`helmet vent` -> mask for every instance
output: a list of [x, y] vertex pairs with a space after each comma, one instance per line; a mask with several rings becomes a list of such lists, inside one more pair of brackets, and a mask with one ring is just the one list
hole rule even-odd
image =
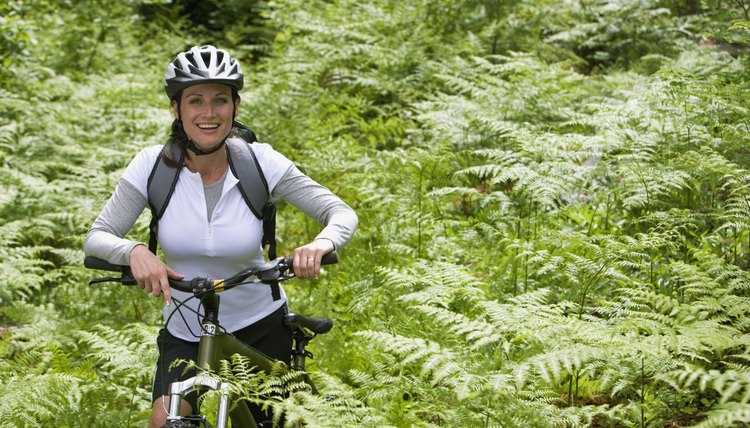
[[194, 84], [215, 82], [227, 85], [238, 92], [242, 89], [244, 80], [240, 64], [225, 51], [210, 45], [194, 47], [187, 51], [178, 54], [174, 61], [169, 64], [164, 79], [165, 89], [170, 99], [174, 99], [181, 90]]

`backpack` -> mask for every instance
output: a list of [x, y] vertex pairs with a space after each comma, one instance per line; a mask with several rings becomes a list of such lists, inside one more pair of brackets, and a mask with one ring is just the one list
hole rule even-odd
[[[268, 257], [272, 260], [276, 258], [275, 219], [276, 215], [276, 208], [270, 197], [268, 186], [256, 157], [250, 145], [258, 141], [255, 134], [250, 128], [235, 120], [233, 125], [243, 142], [226, 141], [230, 171], [239, 179], [238, 187], [244, 200], [253, 214], [263, 222], [263, 228], [262, 247], [268, 246]], [[152, 215], [150, 225], [149, 250], [155, 254], [157, 249], [158, 222], [163, 215], [176, 186], [182, 167], [173, 167], [166, 164], [163, 150], [159, 155], [149, 176], [147, 184], [148, 201]], [[280, 299], [278, 283], [271, 284], [272, 293], [274, 301]], [[184, 158], [184, 152], [174, 153], [173, 159], [178, 159], [178, 165], [182, 165]]]

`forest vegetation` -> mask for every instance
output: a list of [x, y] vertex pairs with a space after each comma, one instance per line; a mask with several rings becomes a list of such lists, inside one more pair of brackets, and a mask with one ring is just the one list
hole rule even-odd
[[[433, 0], [5, 0], [0, 9], [0, 427], [142, 427], [148, 418], [156, 333], [163, 324], [159, 300], [131, 287], [86, 284], [100, 273], [82, 267], [84, 236], [132, 157], [143, 147], [165, 142], [172, 117], [161, 83], [167, 61], [189, 46], [212, 43], [239, 56], [247, 77], [240, 116], [258, 135], [348, 202], [360, 216], [358, 234], [319, 280], [286, 282], [293, 310], [334, 319], [334, 330], [312, 342], [311, 373], [324, 394], [295, 393], [294, 399], [273, 399], [266, 403], [311, 427], [738, 427], [750, 422], [750, 0]], [[313, 237], [320, 227], [291, 207], [281, 205], [277, 230], [282, 254]], [[257, 386], [278, 381], [245, 374], [239, 361], [234, 382]], [[130, 237], [145, 240], [150, 216], [146, 211]]]

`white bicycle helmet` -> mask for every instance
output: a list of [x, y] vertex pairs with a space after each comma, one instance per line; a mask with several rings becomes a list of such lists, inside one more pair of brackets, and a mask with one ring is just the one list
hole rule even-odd
[[228, 85], [238, 91], [242, 89], [244, 83], [242, 70], [238, 61], [230, 56], [228, 52], [210, 45], [196, 46], [185, 52], [178, 54], [174, 61], [169, 64], [164, 78], [165, 82], [165, 90], [171, 101], [177, 96], [182, 89], [195, 84], [204, 83], [220, 83]]

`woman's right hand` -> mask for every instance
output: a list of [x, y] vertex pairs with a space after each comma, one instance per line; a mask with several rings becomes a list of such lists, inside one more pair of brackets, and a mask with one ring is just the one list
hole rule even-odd
[[149, 250], [145, 245], [137, 245], [130, 252], [129, 259], [131, 270], [138, 285], [147, 292], [155, 296], [163, 294], [164, 300], [167, 305], [171, 304], [171, 291], [168, 282], [168, 278], [180, 280], [185, 276], [174, 271]]

